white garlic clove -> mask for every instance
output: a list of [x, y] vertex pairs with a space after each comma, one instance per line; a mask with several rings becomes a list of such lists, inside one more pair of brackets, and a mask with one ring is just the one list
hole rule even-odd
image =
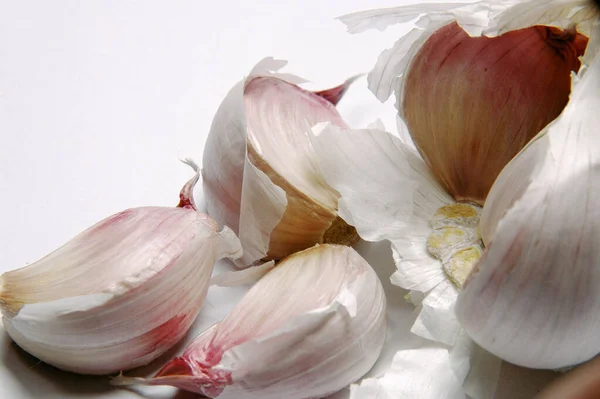
[[[498, 224], [490, 244], [458, 300], [457, 314], [465, 329], [474, 340], [494, 354], [513, 363], [533, 368], [560, 368], [586, 361], [600, 352], [599, 320], [600, 306], [597, 293], [600, 288], [600, 249], [597, 240], [600, 229], [599, 199], [600, 191], [600, 138], [598, 134], [600, 97], [600, 58], [595, 58], [590, 66], [577, 76], [570, 102], [561, 116], [543, 132], [548, 147], [545, 152], [537, 151], [533, 145], [524, 150], [518, 157], [528, 157], [528, 151], [536, 152], [525, 163], [536, 163], [534, 176], [524, 176], [526, 188]], [[511, 184], [523, 184], [517, 180]]]
[[333, 104], [338, 101], [354, 78], [336, 88], [314, 93], [302, 89], [294, 84], [302, 81], [292, 76], [273, 72], [286, 63], [266, 58], [254, 68], [249, 77], [232, 89], [217, 112], [205, 148], [203, 170], [204, 189], [209, 214], [219, 222], [229, 225], [239, 235], [245, 250], [243, 258], [236, 263], [240, 267], [247, 266], [260, 261], [280, 258], [322, 242], [345, 243], [357, 239], [355, 231], [337, 217], [337, 193], [326, 184], [321, 174], [307, 133], [314, 124], [325, 121], [346, 127]]
[[360, 378], [373, 366], [382, 349], [386, 332], [386, 303], [382, 285], [371, 266], [350, 247], [324, 244], [302, 251], [284, 259], [251, 289], [225, 319], [200, 335], [185, 351], [183, 355], [170, 362], [152, 379], [118, 377], [116, 384], [172, 385], [213, 398], [296, 399], [322, 397], [337, 391]]
[[220, 232], [216, 223], [207, 216], [196, 212], [191, 196], [193, 185], [199, 179], [197, 174], [182, 190], [179, 208], [145, 207], [126, 210], [97, 223], [46, 257], [24, 268], [4, 273], [0, 278], [0, 306], [6, 331], [19, 346], [41, 360], [62, 369], [84, 374], [107, 374], [144, 365], [161, 355], [179, 340], [189, 328], [199, 311], [205, 298], [214, 264], [218, 258], [240, 256], [241, 246], [233, 232], [227, 228]]

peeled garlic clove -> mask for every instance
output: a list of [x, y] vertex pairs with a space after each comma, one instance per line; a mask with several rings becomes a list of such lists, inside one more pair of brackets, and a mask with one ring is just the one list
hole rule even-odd
[[583, 53], [588, 39], [574, 31], [562, 31], [555, 28], [538, 26], [510, 32], [495, 38], [471, 37], [455, 22], [436, 31], [420, 49], [411, 62], [406, 78], [402, 102], [404, 119], [420, 154], [456, 201], [467, 201], [483, 204], [494, 181], [504, 166], [544, 127], [561, 113], [569, 98], [571, 71], [578, 71], [580, 64], [578, 59]]
[[215, 260], [225, 257], [238, 257], [241, 251], [240, 243], [228, 227], [219, 232], [217, 224], [207, 216], [196, 212], [191, 196], [193, 185], [199, 179], [197, 174], [182, 190], [180, 208], [146, 207], [130, 209], [111, 216], [89, 228], [46, 257], [24, 268], [8, 272], [0, 276], [0, 306], [6, 331], [19, 346], [42, 361], [64, 370], [85, 374], [106, 374], [145, 365], [162, 354], [180, 340], [198, 314], [204, 300]]
[[[534, 152], [535, 171], [531, 177], [525, 176], [530, 182], [497, 225], [493, 238], [457, 302], [457, 315], [469, 335], [485, 349], [510, 362], [532, 368], [563, 368], [589, 360], [600, 352], [600, 328], [598, 292], [600, 288], [600, 248], [598, 244], [599, 225], [600, 159], [598, 127], [600, 120], [597, 110], [600, 105], [600, 60], [597, 56], [588, 68], [582, 70], [576, 80], [570, 102], [561, 116], [544, 131], [542, 139], [546, 140], [547, 150]], [[528, 156], [527, 151], [536, 149], [531, 145], [514, 160]], [[522, 185], [515, 174], [513, 184]]]
[[278, 259], [321, 242], [344, 243], [357, 239], [356, 232], [337, 217], [337, 193], [324, 182], [307, 133], [314, 124], [327, 121], [339, 126], [346, 126], [333, 104], [339, 100], [352, 80], [337, 88], [315, 93], [304, 90], [295, 85], [302, 80], [273, 72], [285, 64], [268, 58], [254, 68], [249, 77], [232, 89], [217, 112], [205, 147], [203, 168], [204, 188], [209, 214], [219, 222], [229, 225], [239, 236], [245, 251], [237, 266], [246, 266], [262, 260]]
[[371, 89], [383, 100], [388, 97], [392, 87], [396, 91], [399, 113], [406, 123], [414, 143], [425, 161], [455, 200], [472, 202], [483, 205], [491, 186], [502, 169], [541, 129], [558, 116], [568, 101], [570, 90], [570, 74], [580, 67], [579, 57], [584, 53], [588, 39], [571, 28], [564, 30], [549, 26], [535, 26], [509, 32], [497, 37], [470, 37], [484, 33], [490, 17], [509, 5], [484, 1], [474, 4], [405, 6], [383, 11], [376, 16], [366, 13], [351, 16], [346, 19], [351, 29], [364, 29], [368, 26], [377, 27], [418, 15], [418, 9], [426, 14], [418, 23], [419, 27], [408, 34], [382, 55], [369, 77]]
[[185, 351], [182, 356], [171, 361], [152, 379], [118, 377], [116, 384], [171, 385], [213, 398], [301, 399], [326, 396], [339, 390], [363, 376], [374, 364], [382, 349], [386, 332], [385, 297], [381, 283], [371, 266], [350, 247], [324, 244], [295, 254], [286, 258], [251, 289], [225, 319], [200, 335]]

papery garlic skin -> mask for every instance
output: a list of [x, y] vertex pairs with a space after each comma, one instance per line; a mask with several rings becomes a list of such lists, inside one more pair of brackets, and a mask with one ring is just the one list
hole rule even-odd
[[[469, 335], [487, 350], [513, 363], [533, 368], [563, 368], [589, 360], [600, 352], [600, 302], [597, 297], [600, 287], [598, 235], [600, 231], [599, 197], [600, 189], [599, 116], [597, 110], [600, 105], [600, 60], [597, 56], [576, 79], [571, 100], [560, 117], [547, 128], [536, 141], [515, 159], [505, 173], [511, 173], [525, 165], [534, 165], [532, 176], [525, 175], [522, 182], [515, 173], [515, 185], [527, 187], [520, 191], [495, 228], [486, 251], [457, 303], [457, 314]], [[499, 183], [490, 195], [495, 195], [494, 190], [503, 190]]]
[[[327, 182], [340, 193], [339, 215], [355, 226], [363, 239], [370, 241], [390, 240], [397, 270], [391, 277], [391, 283], [410, 291], [409, 297], [420, 309], [410, 332], [422, 337], [442, 344], [444, 350], [453, 352], [459, 346], [465, 347], [461, 362], [450, 362], [448, 373], [453, 373], [465, 392], [476, 399], [487, 399], [493, 394], [499, 375], [500, 359], [482, 350], [467, 337], [455, 315], [454, 308], [464, 276], [473, 265], [472, 259], [460, 258], [461, 250], [468, 249], [479, 251], [479, 240], [475, 228], [480, 216], [476, 206], [455, 203], [413, 148], [393, 135], [376, 129], [343, 131], [330, 125], [314, 129], [313, 144]], [[437, 232], [450, 227], [460, 229], [466, 235], [458, 241], [442, 235], [441, 240], [430, 240]], [[480, 374], [482, 365], [490, 371], [485, 381], [470, 378]], [[396, 387], [402, 392], [410, 399], [412, 390]], [[401, 372], [388, 380], [409, 378]], [[442, 383], [431, 388], [445, 389]], [[390, 397], [383, 393], [378, 398]], [[485, 361], [475, 360], [478, 355]]]
[[302, 80], [294, 76], [274, 73], [286, 63], [266, 58], [255, 67], [246, 79], [231, 90], [216, 114], [206, 143], [203, 162], [203, 180], [208, 213], [220, 223], [228, 225], [239, 235], [244, 248], [244, 256], [236, 264], [241, 268], [261, 261], [280, 258], [322, 242], [345, 243], [357, 239], [356, 233], [337, 217], [337, 193], [324, 182], [314, 155], [307, 133], [314, 124], [325, 121], [346, 127], [334, 105], [341, 97], [353, 79], [334, 89], [315, 93], [304, 90], [297, 86]]
[[46, 257], [24, 268], [4, 273], [0, 278], [0, 306], [6, 331], [19, 346], [42, 361], [64, 370], [85, 374], [106, 374], [145, 365], [162, 354], [180, 340], [195, 319], [204, 301], [215, 260], [225, 257], [239, 257], [242, 252], [239, 241], [228, 227], [218, 232], [218, 225], [206, 215], [197, 212], [193, 207], [193, 200], [187, 197], [193, 187], [193, 183], [182, 190], [182, 208], [148, 207], [130, 209], [114, 215], [89, 228]]
[[385, 298], [380, 281], [371, 266], [350, 247], [324, 244], [298, 253], [286, 258], [255, 285], [225, 319], [200, 335], [186, 350], [182, 356], [171, 361], [153, 379], [119, 378], [116, 383], [140, 383], [152, 385], [172, 385], [213, 398], [248, 399], [298, 399], [323, 397], [339, 390], [363, 376], [374, 364], [382, 349], [386, 331]]

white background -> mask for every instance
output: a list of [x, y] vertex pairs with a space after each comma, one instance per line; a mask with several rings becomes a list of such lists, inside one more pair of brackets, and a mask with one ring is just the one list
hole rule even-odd
[[[350, 36], [336, 16], [363, 9], [395, 6], [409, 1], [396, 0], [178, 1], [0, 1], [0, 273], [35, 261], [90, 225], [111, 214], [132, 207], [148, 205], [176, 205], [180, 186], [191, 176], [191, 169], [178, 162], [179, 157], [190, 156], [200, 162], [204, 143], [214, 112], [229, 89], [266, 55], [290, 61], [286, 71], [311, 79], [313, 88], [326, 88], [339, 84], [348, 76], [369, 71], [381, 51], [390, 46], [409, 26], [392, 27], [384, 33], [374, 31]], [[140, 398], [134, 391], [112, 389], [105, 378], [80, 377], [54, 370], [16, 349], [0, 328], [0, 398]], [[389, 130], [394, 130], [395, 113], [391, 103], [383, 106], [367, 91], [365, 78], [357, 82], [339, 108], [351, 126], [364, 127], [376, 117], [382, 118]], [[521, 378], [513, 367], [504, 369], [503, 396], [529, 398], [546, 375], [536, 372]], [[213, 322], [239, 297], [240, 291], [212, 289], [195, 331]], [[148, 397], [185, 399], [194, 395], [158, 389], [144, 389]], [[386, 243], [366, 249], [392, 267]], [[410, 308], [397, 300], [399, 316], [410, 317]], [[395, 320], [391, 324], [409, 326], [409, 320]]]

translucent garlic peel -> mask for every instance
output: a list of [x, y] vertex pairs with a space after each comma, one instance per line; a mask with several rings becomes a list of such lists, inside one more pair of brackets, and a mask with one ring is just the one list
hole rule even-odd
[[371, 368], [381, 352], [386, 332], [385, 298], [381, 284], [373, 269], [351, 248], [343, 246], [321, 245], [295, 254], [285, 259], [254, 286], [225, 319], [199, 336], [186, 350], [183, 355], [167, 365], [152, 379], [145, 380], [121, 378], [121, 382], [157, 385], [172, 385], [212, 397], [225, 398], [298, 399], [326, 396], [357, 380]]
[[[324, 241], [333, 235], [327, 229], [346, 232], [336, 226], [341, 222], [337, 216], [337, 193], [325, 184], [308, 137], [311, 125], [325, 121], [346, 126], [332, 104], [339, 100], [353, 79], [336, 88], [315, 93], [304, 90], [295, 85], [300, 78], [274, 72], [286, 63], [266, 58], [254, 68], [249, 77], [232, 89], [217, 112], [205, 148], [203, 174], [208, 211], [217, 221], [231, 226], [239, 235], [245, 249], [243, 257], [236, 263], [241, 268], [267, 259], [277, 259]], [[332, 237], [342, 242], [346, 237]]]
[[[423, 195], [424, 190], [434, 187], [431, 197], [437, 200], [434, 206], [441, 207], [452, 199], [442, 190], [423, 162], [409, 145], [385, 132], [376, 130], [344, 130], [331, 125], [315, 128], [311, 139], [326, 181], [341, 194], [339, 202], [339, 214], [351, 225], [355, 226], [363, 239], [370, 241], [377, 241], [394, 237], [407, 229], [415, 207], [413, 195]], [[332, 147], [339, 149], [331, 152]]]
[[524, 177], [531, 182], [500, 221], [491, 242], [478, 266], [479, 272], [474, 274], [458, 300], [457, 313], [466, 330], [478, 343], [491, 352], [513, 363], [534, 368], [560, 368], [586, 361], [600, 352], [600, 340], [598, 336], [600, 305], [596, 299], [600, 280], [597, 273], [599, 260], [597, 237], [599, 215], [597, 203], [600, 162], [598, 127], [600, 120], [596, 111], [600, 103], [600, 64], [597, 57], [575, 85], [570, 102], [561, 116], [545, 131], [546, 152], [537, 151], [533, 145], [524, 150], [514, 162], [518, 163], [521, 156], [531, 163], [528, 152], [535, 151], [536, 175]]
[[114, 215], [96, 224], [38, 262], [23, 268], [3, 274], [0, 278], [0, 302], [5, 330], [18, 345], [41, 360], [62, 369], [84, 374], [106, 374], [147, 364], [173, 346], [186, 332], [201, 308], [215, 261], [224, 257], [238, 257], [241, 253], [240, 242], [228, 227], [220, 232], [212, 219], [192, 209], [176, 208], [145, 207], [132, 209]]

